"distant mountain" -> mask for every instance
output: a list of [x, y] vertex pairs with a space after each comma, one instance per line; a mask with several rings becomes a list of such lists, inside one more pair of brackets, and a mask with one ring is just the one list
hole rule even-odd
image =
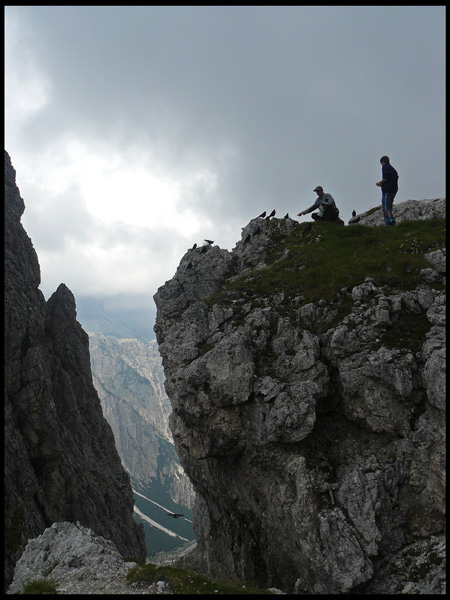
[[108, 298], [104, 299], [91, 296], [77, 297], [77, 318], [87, 332], [100, 333], [104, 335], [120, 338], [132, 338], [137, 339], [143, 342], [148, 342], [155, 339], [153, 327], [155, 316], [151, 309], [139, 308], [122, 308], [123, 304], [117, 300], [113, 305], [113, 300]]
[[[144, 343], [136, 339], [123, 339], [90, 333], [90, 353], [94, 385], [100, 398], [104, 414], [113, 431], [117, 449], [124, 467], [130, 475], [135, 493], [136, 508], [144, 514], [144, 518], [135, 516], [136, 520], [144, 524], [148, 554], [176, 548], [195, 537], [192, 528], [192, 509], [194, 498], [192, 486], [177, 457], [168, 423], [171, 407], [164, 388], [164, 375], [156, 341]], [[166, 512], [182, 513], [188, 520], [170, 518]], [[153, 527], [145, 516], [154, 522]], [[166, 533], [165, 528], [176, 534]]]

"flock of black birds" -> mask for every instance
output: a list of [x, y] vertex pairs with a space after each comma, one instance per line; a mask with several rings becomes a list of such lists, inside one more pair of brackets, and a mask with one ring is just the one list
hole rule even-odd
[[[206, 239], [204, 241], [206, 244], [202, 246], [200, 250], [200, 254], [204, 254], [208, 249], [215, 241]], [[256, 218], [263, 218], [269, 220], [277, 214], [275, 208], [270, 214], [266, 216], [266, 211], [264, 211]], [[307, 233], [311, 231], [313, 223], [309, 223], [303, 231], [302, 236], [306, 235]], [[244, 246], [249, 243], [252, 234], [248, 233], [243, 241]], [[258, 225], [252, 235], [257, 235], [262, 231]], [[186, 268], [187, 271], [193, 267], [193, 263], [189, 262]], [[352, 212], [352, 217], [356, 217], [356, 212], [354, 209]], [[197, 245], [195, 242], [191, 250], [197, 249]], [[283, 218], [285, 219], [290, 218], [287, 212]]]
[[[275, 208], [266, 218], [266, 211], [265, 211], [258, 216], [257, 218], [265, 218], [266, 220], [270, 220], [271, 217], [275, 216], [276, 212]], [[288, 213], [282, 218], [286, 219], [289, 218], [289, 213]]]
[[[266, 215], [266, 211], [260, 214], [257, 218], [265, 218], [265, 220], [270, 220], [276, 214], [276, 210], [274, 209], [267, 217]], [[250, 241], [251, 237], [250, 233], [248, 233], [243, 241], [243, 245], [245, 245]], [[258, 225], [257, 227], [253, 233], [253, 235], [258, 235], [261, 231], [260, 227]], [[284, 217], [288, 219], [288, 214]]]
[[271, 217], [275, 216], [276, 212], [275, 208], [270, 214], [266, 217], [266, 211], [265, 211], [258, 216], [257, 218], [265, 218], [267, 219], [265, 220], [270, 220]]
[[[208, 251], [208, 247], [212, 245], [215, 241], [206, 239], [204, 240], [205, 244], [200, 248], [200, 254], [204, 254]], [[265, 220], [269, 220], [277, 214], [275, 208], [270, 214], [266, 216], [267, 212], [265, 211], [256, 218], [265, 218]], [[250, 241], [251, 237], [250, 233], [248, 233], [243, 241], [243, 245], [246, 245]], [[257, 235], [262, 231], [258, 225], [252, 235]], [[189, 270], [193, 268], [193, 263], [189, 262], [185, 270]], [[197, 243], [196, 242], [190, 250], [195, 250], [198, 248]], [[289, 218], [288, 212], [283, 218]]]
[[[208, 249], [214, 242], [215, 241], [211, 240], [205, 239], [204, 241], [206, 244], [201, 247], [200, 250], [200, 254], [202, 254], [206, 253]], [[194, 263], [190, 262], [189, 262], [186, 268], [186, 270], [188, 270], [192, 268]], [[191, 249], [191, 250], [195, 250], [198, 248], [197, 243], [194, 243], [192, 248]]]

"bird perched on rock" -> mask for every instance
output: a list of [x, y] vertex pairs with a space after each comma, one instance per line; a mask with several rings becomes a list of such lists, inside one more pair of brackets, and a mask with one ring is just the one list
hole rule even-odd
[[197, 247], [197, 243], [194, 243], [193, 248], [192, 246], [192, 250], [195, 250]]
[[312, 227], [312, 223], [309, 223], [306, 227], [302, 233], [302, 237], [303, 236], [310, 231], [311, 231]]
[[267, 218], [266, 216], [266, 220], [268, 220], [276, 214], [276, 210], [274, 209], [268, 216]]
[[284, 219], [290, 218], [289, 217], [289, 213], [286, 213], [285, 217], [284, 215]]
[[206, 242], [210, 245], [211, 245], [215, 242], [214, 241], [205, 239], [204, 241]]
[[266, 211], [264, 211], [264, 212], [260, 214], [257, 218], [264, 218], [266, 215]]
[[247, 244], [250, 240], [250, 236], [251, 238], [250, 234], [247, 234], [247, 235], [243, 242], [243, 245]]
[[356, 216], [356, 212], [354, 209], [352, 212], [352, 217], [355, 217]]

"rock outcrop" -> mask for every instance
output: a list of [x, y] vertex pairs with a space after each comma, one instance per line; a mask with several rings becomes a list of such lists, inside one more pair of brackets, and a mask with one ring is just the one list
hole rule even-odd
[[126, 573], [137, 563], [125, 562], [111, 541], [95, 534], [90, 528], [84, 527], [79, 523], [63, 522], [55, 523], [36, 538], [29, 541], [15, 568], [14, 578], [8, 590], [8, 594], [21, 594], [26, 585], [35, 580], [44, 579], [55, 582], [57, 594], [77, 593], [82, 594], [92, 593], [94, 587], [102, 589], [102, 593], [117, 593], [117, 584], [122, 581], [122, 593], [126, 593]]
[[133, 498], [129, 477], [122, 467], [111, 429], [103, 415], [98, 395], [93, 385], [90, 364], [88, 336], [77, 322], [75, 300], [70, 290], [62, 283], [47, 302], [38, 287], [40, 283], [40, 270], [37, 256], [32, 244], [20, 221], [25, 206], [15, 182], [15, 172], [5, 151], [5, 479], [5, 581], [10, 583], [15, 564], [29, 539], [34, 538], [55, 522], [62, 521], [79, 522], [114, 542], [121, 554], [142, 559], [146, 556], [143, 530], [133, 519]]
[[[393, 210], [396, 223], [400, 223], [404, 221], [411, 220], [440, 219], [446, 217], [446, 198], [437, 198], [439, 199], [420, 200], [411, 200], [401, 203], [394, 202]], [[363, 212], [353, 217], [348, 221], [349, 225], [358, 224], [372, 226], [385, 226], [384, 218], [380, 206], [378, 208]]]
[[[231, 252], [214, 246], [186, 252], [173, 278], [156, 292], [157, 318], [155, 328], [166, 377], [166, 389], [173, 408], [170, 423], [180, 461], [192, 481], [197, 497], [193, 515], [198, 544], [191, 564], [213, 575], [225, 575], [239, 581], [252, 580], [262, 587], [274, 586], [288, 592], [308, 593], [387, 592], [382, 581], [390, 581], [390, 591], [409, 589], [408, 568], [394, 577], [389, 566], [404, 565], [407, 555], [414, 566], [442, 562], [445, 525], [445, 247], [426, 253], [429, 267], [421, 269], [422, 280], [414, 290], [381, 285], [372, 277], [363, 278], [358, 284], [336, 290], [334, 301], [304, 302], [304, 290], [286, 293], [280, 286], [246, 293], [243, 278], [251, 285], [266, 272], [275, 272], [282, 257], [289, 260], [288, 235], [302, 245], [306, 229], [291, 219], [257, 219], [252, 220], [243, 230], [242, 239]], [[387, 335], [403, 326], [417, 332], [405, 336], [404, 345], [386, 343]], [[288, 273], [308, 266], [288, 263]], [[320, 235], [311, 240], [320, 253]], [[435, 581], [431, 587], [439, 592], [443, 584]]]

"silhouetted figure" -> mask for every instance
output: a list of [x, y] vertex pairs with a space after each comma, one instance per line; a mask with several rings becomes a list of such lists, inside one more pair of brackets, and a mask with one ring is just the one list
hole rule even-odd
[[394, 199], [398, 191], [398, 173], [394, 167], [390, 164], [390, 160], [388, 156], [381, 156], [380, 163], [382, 167], [382, 179], [375, 185], [381, 187], [382, 195], [382, 210], [386, 227], [387, 226], [394, 226], [396, 223], [393, 213], [393, 205]]
[[289, 217], [289, 213], [286, 213], [285, 217], [284, 215], [284, 219], [290, 218]]
[[355, 217], [356, 216], [356, 212], [354, 209], [352, 212], [352, 217]]
[[243, 245], [247, 244], [250, 240], [250, 236], [251, 238], [250, 234], [247, 234], [247, 235], [243, 242]]
[[333, 198], [330, 193], [324, 193], [322, 186], [315, 186], [317, 187], [313, 190], [318, 196], [314, 204], [307, 209], [298, 213], [298, 216], [306, 215], [316, 209], [319, 209], [318, 212], [311, 215], [314, 221], [322, 221], [337, 222], [340, 224], [344, 225], [344, 222], [339, 217], [339, 211]]
[[264, 211], [264, 212], [260, 214], [257, 218], [262, 218], [266, 217], [266, 211]]
[[177, 518], [185, 516], [183, 514], [173, 513], [165, 513], [169, 516], [173, 518]]
[[210, 245], [211, 245], [215, 242], [214, 241], [205, 239], [204, 241], [206, 242]]
[[195, 250], [197, 247], [197, 243], [194, 243], [193, 248], [192, 246], [192, 250]]
[[267, 220], [274, 216], [275, 216], [276, 212], [275, 208], [269, 215], [268, 214]]

